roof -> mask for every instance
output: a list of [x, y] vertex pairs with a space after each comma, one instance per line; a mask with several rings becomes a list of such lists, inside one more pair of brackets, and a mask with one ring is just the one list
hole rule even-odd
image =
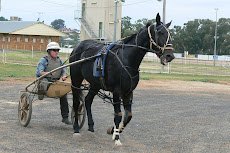
[[49, 26], [44, 24], [44, 23], [33, 21], [0, 21], [0, 33], [16, 34], [25, 35], [36, 35], [53, 36], [65, 36], [67, 35]]

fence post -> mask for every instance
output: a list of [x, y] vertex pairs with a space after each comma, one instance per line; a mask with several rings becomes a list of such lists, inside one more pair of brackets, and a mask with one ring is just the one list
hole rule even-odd
[[4, 49], [5, 54], [5, 58], [4, 62], [6, 63], [7, 50]]
[[170, 63], [168, 63], [168, 74], [170, 74]]
[[4, 65], [5, 63], [5, 53], [3, 48], [3, 58], [2, 61]]
[[32, 59], [33, 57], [33, 44], [32, 46]]

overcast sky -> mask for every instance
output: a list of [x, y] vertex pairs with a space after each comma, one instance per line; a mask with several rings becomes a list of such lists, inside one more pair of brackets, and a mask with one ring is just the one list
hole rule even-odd
[[[74, 29], [79, 29], [79, 25], [74, 19], [74, 11], [80, 8], [79, 1], [81, 0], [18, 0], [2, 0], [0, 16], [10, 19], [10, 16], [16, 16], [20, 17], [25, 21], [36, 21], [40, 17], [41, 21], [43, 21], [48, 25], [56, 19], [63, 19], [67, 27]], [[173, 21], [173, 26], [176, 25], [183, 26], [183, 24], [191, 20], [198, 19], [210, 19], [214, 21], [216, 20], [216, 13], [215, 8], [218, 8], [218, 18], [230, 18], [230, 0], [166, 0], [166, 22]], [[131, 17], [133, 22], [139, 19], [146, 18], [151, 19], [155, 18], [155, 17], [158, 12], [162, 15], [163, 6], [163, 2], [159, 2], [156, 0], [126, 0], [122, 7], [122, 17], [127, 16]]]

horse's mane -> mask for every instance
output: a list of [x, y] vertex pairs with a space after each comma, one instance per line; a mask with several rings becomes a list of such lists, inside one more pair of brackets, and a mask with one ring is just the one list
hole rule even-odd
[[127, 43], [133, 39], [135, 36], [136, 38], [137, 33], [135, 34], [130, 35], [132, 36], [128, 36], [122, 39], [122, 43], [126, 44]]
[[[129, 42], [130, 41], [140, 33], [146, 28], [142, 28], [139, 30], [140, 31], [136, 33], [131, 35], [132, 36], [128, 36], [124, 38], [121, 40], [123, 44], [124, 43], [125, 44]], [[150, 23], [147, 23], [146, 27], [150, 26]]]

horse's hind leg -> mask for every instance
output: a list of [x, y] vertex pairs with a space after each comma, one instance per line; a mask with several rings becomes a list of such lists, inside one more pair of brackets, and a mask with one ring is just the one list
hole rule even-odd
[[82, 80], [84, 79], [82, 78], [83, 79], [76, 81], [78, 82], [72, 82], [73, 87], [72, 85], [73, 100], [73, 106], [75, 114], [75, 121], [73, 126], [74, 128], [74, 133], [75, 135], [79, 135], [79, 131], [78, 118], [78, 111], [80, 103], [80, 100], [82, 95], [82, 91], [79, 89], [77, 88], [80, 88]]
[[76, 66], [71, 66], [70, 69], [71, 78], [72, 86], [73, 102], [73, 106], [75, 114], [75, 119], [73, 127], [74, 127], [74, 136], [77, 135], [75, 136], [79, 135], [79, 131], [78, 118], [78, 111], [80, 103], [80, 99], [82, 98], [81, 95], [82, 97], [82, 92], [79, 88], [81, 87], [82, 80], [83, 82], [83, 77], [80, 70], [80, 67]]
[[94, 98], [98, 91], [94, 90], [91, 88], [88, 93], [86, 97], [85, 98], [85, 106], [87, 111], [88, 121], [88, 131], [93, 132], [94, 132], [94, 123], [92, 115], [91, 106]]

